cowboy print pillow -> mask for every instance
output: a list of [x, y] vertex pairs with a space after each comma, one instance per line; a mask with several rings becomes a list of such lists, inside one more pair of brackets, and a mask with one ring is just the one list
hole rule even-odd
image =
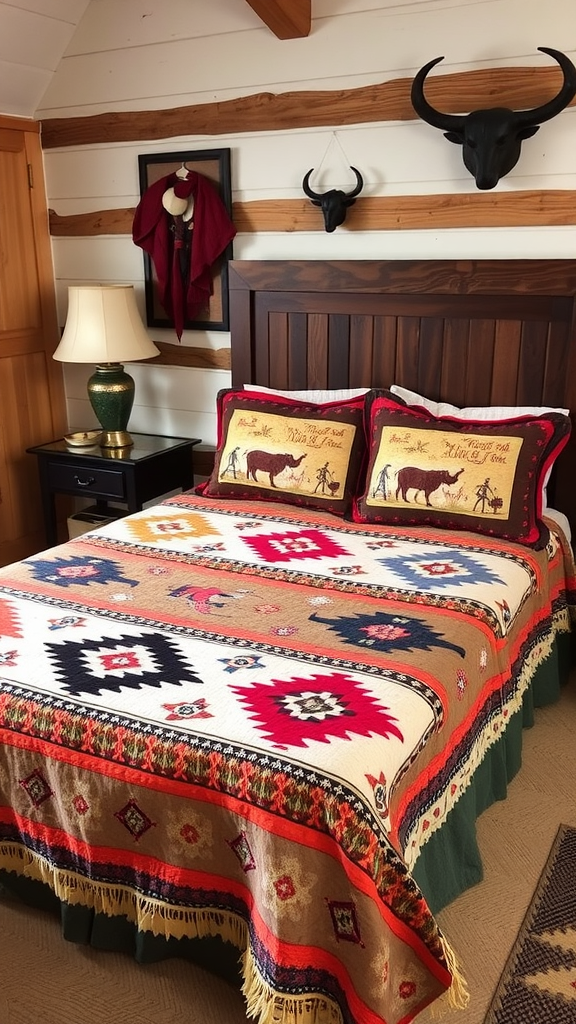
[[365, 455], [363, 424], [364, 397], [360, 395], [348, 400], [317, 404], [243, 389], [225, 389], [219, 393], [217, 400], [218, 438], [214, 469], [208, 481], [195, 490], [204, 496], [281, 501], [343, 515], [350, 510]]
[[569, 438], [571, 425], [568, 416], [553, 412], [534, 417], [519, 417], [499, 421], [465, 420], [437, 417], [426, 411], [409, 407], [388, 392], [371, 392], [366, 401], [366, 428], [369, 444], [366, 484], [354, 507], [354, 517], [357, 521], [398, 525], [426, 525], [448, 529], [468, 530], [540, 548], [547, 543], [548, 531], [542, 520], [542, 481]]

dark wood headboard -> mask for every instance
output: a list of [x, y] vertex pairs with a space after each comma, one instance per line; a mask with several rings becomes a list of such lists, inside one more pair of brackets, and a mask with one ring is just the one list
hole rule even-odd
[[[565, 407], [576, 415], [576, 260], [390, 261], [277, 261], [231, 261], [229, 274], [233, 386], [251, 383], [292, 389], [359, 386], [388, 387], [395, 382], [431, 398], [463, 406], [492, 405]], [[559, 460], [550, 502], [567, 514], [576, 537], [576, 430]]]

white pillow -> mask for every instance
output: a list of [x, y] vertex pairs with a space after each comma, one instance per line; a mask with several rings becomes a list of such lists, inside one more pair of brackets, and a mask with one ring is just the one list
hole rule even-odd
[[568, 542], [571, 542], [572, 537], [570, 524], [568, 519], [565, 514], [558, 510], [545, 506], [542, 510], [542, 515], [547, 517], [560, 526], [564, 533]]
[[243, 389], [290, 398], [301, 401], [307, 401], [313, 404], [322, 404], [331, 402], [342, 401], [366, 394], [371, 389], [367, 388], [317, 389], [307, 390], [284, 390], [266, 387], [259, 385], [244, 384]]
[[390, 388], [391, 392], [397, 395], [410, 405], [415, 405], [424, 408], [436, 417], [450, 417], [460, 420], [465, 419], [492, 420], [509, 419], [524, 416], [537, 416], [552, 412], [560, 413], [569, 416], [569, 409], [547, 407], [515, 406], [489, 406], [460, 408], [448, 403], [437, 403], [403, 387], [393, 384]]

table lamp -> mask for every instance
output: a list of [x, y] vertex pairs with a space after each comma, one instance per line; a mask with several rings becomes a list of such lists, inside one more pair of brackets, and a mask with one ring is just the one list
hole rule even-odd
[[122, 362], [149, 359], [160, 352], [148, 336], [137, 307], [133, 285], [83, 285], [69, 287], [68, 294], [69, 302], [66, 323], [60, 343], [53, 355], [55, 359], [64, 362], [97, 364], [95, 372], [88, 381], [88, 396], [103, 432], [100, 445], [106, 448], [128, 447], [133, 444], [127, 427], [134, 400], [135, 387], [133, 378], [125, 372]]

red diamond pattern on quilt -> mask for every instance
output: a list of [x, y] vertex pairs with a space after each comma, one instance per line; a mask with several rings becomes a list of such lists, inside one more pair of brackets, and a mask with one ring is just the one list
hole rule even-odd
[[349, 740], [354, 735], [370, 736], [375, 734], [387, 738], [394, 736], [403, 743], [403, 736], [395, 723], [396, 719], [357, 682], [343, 673], [336, 672], [282, 680], [273, 679], [271, 683], [256, 683], [243, 687], [232, 687], [248, 710], [256, 725], [280, 750], [292, 746], [305, 747], [309, 739], [330, 744], [330, 737]]
[[78, 794], [72, 798], [72, 804], [78, 814], [83, 816], [87, 813], [89, 809], [89, 805], [86, 800], [81, 794]]
[[320, 530], [311, 528], [287, 531], [241, 538], [258, 556], [270, 563], [278, 563], [306, 559], [334, 558], [351, 554], [347, 550]]
[[284, 876], [275, 880], [273, 884], [279, 899], [283, 901], [290, 899], [295, 895], [296, 889], [290, 875], [284, 875]]

